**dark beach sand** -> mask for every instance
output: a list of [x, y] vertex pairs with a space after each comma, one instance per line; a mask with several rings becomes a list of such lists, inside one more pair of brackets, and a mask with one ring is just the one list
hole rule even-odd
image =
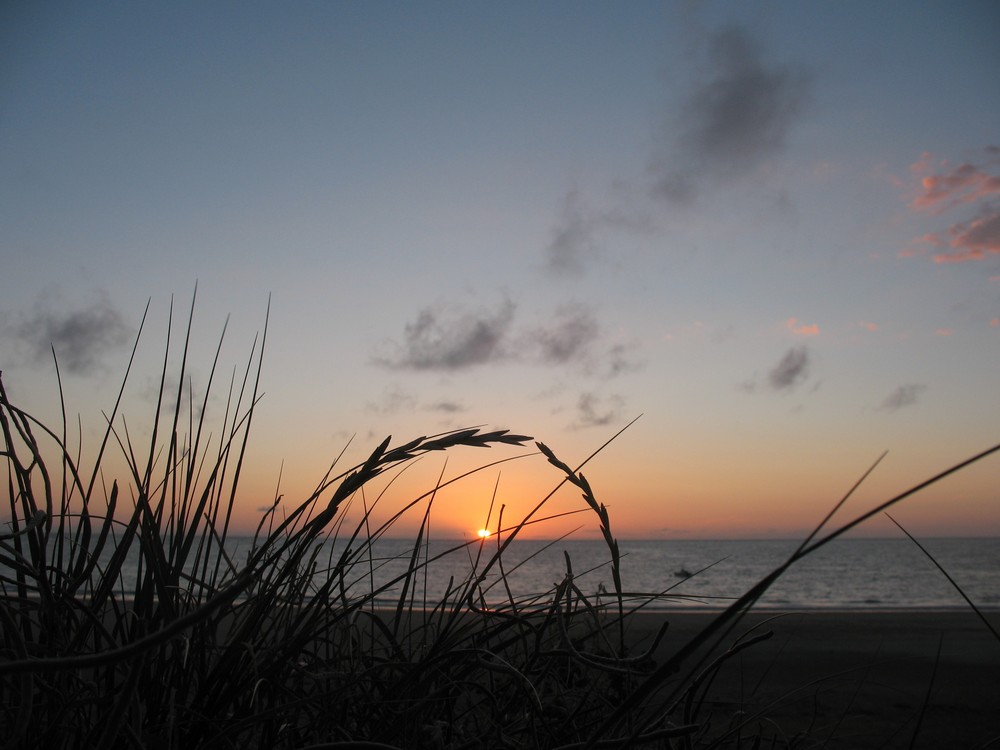
[[[1000, 643], [972, 610], [938, 612], [806, 612], [785, 614], [765, 623], [774, 613], [751, 613], [722, 641], [722, 650], [753, 626], [774, 632], [772, 638], [743, 651], [726, 662], [709, 693], [719, 723], [727, 722], [742, 708], [753, 713], [764, 708], [762, 718], [750, 719], [751, 728], [765, 722], [789, 738], [806, 731], [809, 737], [800, 747], [853, 748], [909, 748], [925, 698], [928, 702], [914, 747], [921, 748], [1000, 747]], [[629, 636], [635, 643], [648, 642], [665, 619], [671, 624], [654, 657], [659, 663], [706, 625], [711, 615], [704, 613], [639, 613], [630, 617]], [[1000, 612], [986, 613], [994, 628], [1000, 630]]]

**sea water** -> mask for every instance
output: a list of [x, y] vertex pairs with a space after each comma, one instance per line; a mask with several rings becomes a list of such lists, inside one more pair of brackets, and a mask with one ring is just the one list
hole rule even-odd
[[[336, 566], [346, 547], [343, 541], [322, 542], [312, 586], [318, 586], [335, 574], [337, 586], [352, 596], [367, 596], [375, 590], [378, 604], [392, 607], [404, 594], [409, 607], [432, 607], [446, 596], [455, 601], [458, 587], [472, 578], [480, 581], [473, 597], [478, 606], [497, 607], [514, 600], [521, 606], [540, 606], [551, 600], [554, 590], [568, 582], [594, 603], [610, 604], [614, 588], [610, 553], [604, 542], [567, 539], [556, 542], [514, 540], [504, 552], [501, 564], [486, 565], [498, 547], [496, 538], [480, 541], [432, 540], [415, 548], [412, 540], [379, 539], [370, 546], [355, 540], [350, 566]], [[797, 562], [770, 586], [755, 606], [776, 610], [821, 609], [959, 609], [968, 606], [962, 596], [935, 565], [910, 539], [837, 539]], [[655, 541], [619, 540], [621, 581], [629, 605], [658, 610], [725, 607], [783, 563], [799, 546], [799, 540], [659, 540]], [[942, 539], [920, 540], [926, 549], [979, 608], [1000, 610], [1000, 538]], [[116, 589], [126, 595], [133, 589], [139, 565], [137, 544], [126, 562]], [[229, 556], [237, 566], [245, 560], [254, 540], [235, 536], [227, 542]], [[415, 575], [405, 578], [414, 558], [418, 564]], [[11, 572], [0, 563], [0, 572], [7, 578]], [[1, 587], [11, 593], [9, 582]]]
[[[756, 606], [777, 609], [943, 609], [968, 607], [962, 596], [935, 565], [913, 542], [907, 539], [837, 539], [797, 562], [768, 589]], [[801, 542], [792, 540], [654, 541], [619, 540], [622, 587], [633, 604], [647, 601], [646, 609], [717, 608], [728, 605], [783, 563]], [[608, 548], [600, 541], [565, 540], [555, 543], [516, 540], [503, 556], [507, 586], [503, 585], [497, 565], [488, 571], [483, 583], [487, 604], [497, 604], [512, 595], [517, 601], [552, 592], [571, 572], [574, 585], [587, 596], [609, 602], [614, 586]], [[1000, 539], [947, 539], [920, 540], [923, 545], [978, 607], [1000, 610]], [[478, 542], [430, 564], [415, 584], [426, 587], [429, 600], [442, 597], [452, 576], [459, 582], [474, 569], [482, 572], [487, 555], [495, 550], [495, 542], [486, 541], [477, 565]], [[384, 559], [396, 559], [383, 570], [383, 581], [404, 571], [413, 542], [384, 540], [376, 546]], [[423, 551], [429, 558], [459, 543], [439, 542], [429, 543]], [[386, 599], [402, 590], [396, 586], [379, 596]]]

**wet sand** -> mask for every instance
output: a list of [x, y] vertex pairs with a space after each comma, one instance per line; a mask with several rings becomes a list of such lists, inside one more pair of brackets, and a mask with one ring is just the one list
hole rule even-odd
[[[808, 733], [808, 738], [800, 747], [853, 748], [908, 748], [917, 729], [916, 748], [1000, 748], [1000, 643], [972, 610], [937, 612], [798, 612], [774, 618], [776, 613], [751, 613], [720, 643], [722, 652], [740, 635], [757, 626], [753, 634], [772, 630], [773, 636], [727, 659], [707, 695], [719, 722], [726, 722], [745, 709], [750, 728], [766, 723], [780, 737]], [[648, 644], [665, 619], [670, 628], [653, 657], [661, 663], [706, 625], [711, 614], [684, 612], [680, 613], [636, 613], [630, 618], [629, 637], [635, 644]], [[1000, 631], [1000, 612], [986, 613], [993, 627]]]

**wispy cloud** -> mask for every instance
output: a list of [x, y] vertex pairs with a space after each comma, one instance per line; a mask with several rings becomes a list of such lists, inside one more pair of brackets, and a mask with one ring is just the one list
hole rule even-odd
[[439, 401], [427, 406], [425, 410], [447, 414], [454, 414], [466, 411], [466, 407], [459, 403], [452, 401]]
[[580, 395], [576, 405], [576, 419], [573, 425], [573, 429], [578, 429], [591, 427], [606, 426], [620, 421], [625, 404], [624, 400], [618, 393], [603, 397], [590, 392], [585, 392]]
[[922, 384], [906, 384], [898, 387], [884, 399], [879, 408], [886, 411], [893, 412], [899, 409], [916, 404], [921, 393], [926, 390], [926, 386]]
[[[811, 356], [807, 346], [799, 345], [789, 348], [778, 362], [768, 371], [767, 376], [763, 383], [757, 374], [739, 384], [739, 389], [751, 394], [756, 393], [763, 386], [778, 392], [790, 392], [807, 379], [811, 368]], [[818, 389], [818, 382], [812, 390]]]
[[396, 369], [435, 370], [458, 370], [500, 359], [504, 356], [503, 343], [514, 316], [515, 304], [507, 299], [495, 309], [470, 312], [458, 310], [446, 311], [429, 307], [420, 311], [414, 321], [405, 326], [403, 339], [392, 356], [375, 358], [376, 363]]
[[692, 204], [705, 184], [724, 183], [750, 175], [765, 161], [783, 151], [790, 131], [803, 109], [809, 90], [809, 77], [803, 69], [768, 61], [759, 43], [741, 26], [729, 26], [708, 38], [707, 62], [683, 106], [679, 134], [672, 135], [652, 160], [650, 170], [654, 180], [652, 194], [675, 204]]
[[936, 263], [955, 263], [980, 260], [1000, 252], [1000, 176], [991, 173], [1000, 163], [1000, 147], [990, 146], [985, 149], [979, 163], [966, 162], [954, 167], [946, 160], [937, 161], [931, 154], [925, 153], [911, 168], [911, 173], [918, 183], [916, 193], [910, 200], [909, 205], [913, 210], [936, 216], [960, 207], [976, 206], [973, 217], [954, 222], [946, 230], [928, 233], [912, 241], [911, 247], [900, 253], [904, 258], [919, 254], [919, 248], [925, 245], [948, 249], [933, 256]]
[[597, 246], [594, 236], [595, 227], [597, 223], [589, 206], [585, 205], [578, 191], [574, 189], [566, 194], [556, 226], [552, 229], [552, 239], [546, 247], [546, 268], [556, 274], [580, 275], [584, 270], [586, 262], [597, 254]]
[[578, 304], [561, 307], [550, 322], [527, 331], [518, 338], [517, 349], [526, 360], [545, 365], [579, 364], [581, 374], [604, 379], [610, 379], [641, 368], [641, 363], [634, 357], [634, 346], [623, 343], [607, 344], [593, 310]]
[[808, 376], [810, 361], [809, 350], [804, 346], [796, 346], [789, 349], [775, 366], [768, 372], [768, 383], [774, 390], [783, 391], [792, 390]]
[[98, 368], [107, 354], [129, 341], [130, 331], [121, 314], [104, 295], [97, 300], [83, 308], [67, 311], [58, 311], [39, 301], [31, 314], [24, 317], [13, 327], [13, 335], [28, 348], [34, 361], [41, 362], [49, 359], [53, 348], [61, 367], [74, 374], [86, 374]]
[[932, 155], [926, 151], [919, 160], [911, 166], [911, 172], [920, 182], [920, 189], [909, 205], [914, 209], [939, 214], [952, 207], [977, 202], [992, 195], [1000, 194], [1000, 176], [992, 175], [985, 171], [987, 167], [995, 164], [1000, 156], [1000, 147], [986, 147], [986, 164], [975, 164], [968, 162], [953, 167], [946, 160], [936, 163]]
[[820, 331], [818, 324], [813, 323], [809, 325], [802, 323], [792, 316], [791, 318], [787, 319], [785, 325], [788, 330], [797, 335], [809, 337], [819, 335]]
[[611, 346], [603, 353], [588, 364], [586, 369], [590, 373], [606, 379], [610, 379], [624, 374], [642, 369], [644, 363], [633, 356], [634, 346], [620, 343]]
[[952, 263], [983, 259], [992, 254], [1000, 254], [1000, 203], [983, 208], [982, 215], [968, 222], [954, 224], [947, 230], [950, 237], [947, 244], [953, 251], [935, 255], [934, 260], [938, 263]]
[[378, 401], [367, 403], [367, 411], [383, 415], [392, 415], [401, 412], [413, 411], [418, 401], [414, 395], [396, 386], [385, 388]]
[[[648, 235], [656, 230], [656, 217], [665, 203], [670, 206], [693, 204], [704, 190], [754, 175], [761, 166], [783, 151], [789, 134], [801, 111], [809, 93], [810, 76], [800, 67], [770, 63], [758, 42], [740, 26], [729, 26], [709, 36], [703, 46], [706, 60], [696, 67], [685, 99], [677, 103], [678, 116], [659, 124], [660, 138], [647, 159], [646, 179], [621, 179], [613, 182], [610, 200], [590, 202], [577, 188], [569, 191], [564, 197], [544, 253], [544, 268], [557, 276], [580, 276], [603, 254], [609, 232]], [[787, 204], [787, 196], [782, 192], [778, 204]]]
[[570, 306], [558, 310], [555, 318], [549, 325], [536, 328], [527, 334], [528, 343], [537, 349], [542, 362], [547, 363], [560, 364], [579, 359], [586, 355], [600, 335], [599, 326], [592, 312], [580, 306]]
[[574, 188], [564, 196], [558, 219], [551, 232], [551, 238], [545, 249], [545, 268], [554, 275], [571, 276], [581, 276], [591, 263], [602, 254], [604, 236], [610, 229], [633, 234], [648, 234], [652, 228], [651, 218], [622, 195], [616, 195], [610, 206], [596, 207], [586, 200], [579, 190]]
[[609, 378], [637, 369], [640, 365], [633, 359], [631, 347], [621, 343], [607, 344], [595, 313], [584, 305], [568, 305], [558, 309], [550, 319], [534, 326], [514, 326], [515, 305], [506, 300], [500, 307], [472, 312], [454, 309], [446, 311], [434, 308], [424, 308], [404, 329], [403, 342], [391, 345], [392, 353], [373, 357], [374, 363], [392, 369], [425, 370], [459, 370], [487, 363], [501, 364], [511, 362], [553, 367], [572, 367], [582, 376]]

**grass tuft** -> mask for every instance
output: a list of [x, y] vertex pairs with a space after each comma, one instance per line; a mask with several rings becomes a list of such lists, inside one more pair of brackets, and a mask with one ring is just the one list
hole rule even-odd
[[[119, 413], [124, 383], [90, 467], [70, 447], [66, 419], [54, 430], [9, 401], [0, 377], [0, 451], [6, 467], [9, 523], [0, 534], [0, 720], [7, 748], [398, 748], [530, 747], [547, 748], [774, 746], [776, 735], [752, 715], [719, 722], [705, 696], [723, 665], [771, 635], [767, 630], [743, 636], [720, 648], [740, 619], [778, 577], [804, 556], [916, 491], [995, 451], [998, 445], [820, 537], [829, 516], [788, 560], [718, 615], [705, 629], [661, 663], [653, 661], [667, 626], [642, 653], [630, 653], [626, 630], [630, 616], [660, 595], [638, 595], [623, 588], [620, 549], [608, 513], [581, 470], [600, 450], [574, 469], [541, 441], [534, 445], [559, 474], [553, 489], [523, 518], [511, 523], [499, 507], [494, 538], [466, 543], [432, 554], [428, 544], [435, 493], [467, 475], [439, 481], [375, 526], [372, 513], [385, 497], [375, 480], [398, 473], [425, 454], [497, 446], [527, 446], [533, 438], [504, 430], [460, 429], [393, 444], [388, 436], [358, 465], [338, 471], [339, 456], [315, 490], [279, 517], [279, 497], [264, 514], [248, 547], [238, 548], [230, 527], [259, 391], [266, 327], [241, 373], [233, 372], [221, 428], [213, 432], [205, 421], [222, 343], [220, 336], [205, 397], [196, 411], [186, 375], [194, 301], [179, 365], [177, 394], [166, 394], [171, 318], [151, 434], [140, 440]], [[523, 594], [512, 587], [504, 554], [525, 527], [563, 514], [544, 515], [546, 502], [566, 482], [580, 490], [583, 512], [595, 515], [607, 550], [614, 592], [584, 593], [567, 554], [563, 578], [547, 592]], [[419, 530], [403, 560], [380, 560], [379, 543], [404, 513], [423, 510]], [[452, 578], [440, 600], [427, 600], [427, 578], [439, 558], [458, 555], [467, 558], [466, 577]], [[127, 463], [127, 476], [105, 483], [109, 451], [116, 446]], [[343, 510], [355, 503], [363, 509], [361, 520], [350, 525]], [[485, 604], [494, 586], [503, 592], [500, 604]], [[402, 565], [388, 580], [375, 574]], [[511, 459], [503, 458], [475, 469], [480, 472]]]

